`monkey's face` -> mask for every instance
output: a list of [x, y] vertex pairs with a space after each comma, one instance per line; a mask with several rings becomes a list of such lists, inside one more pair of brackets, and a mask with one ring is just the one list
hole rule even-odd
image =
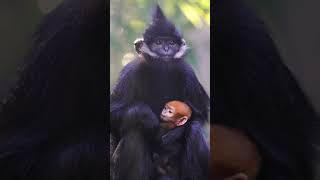
[[180, 50], [180, 45], [176, 40], [171, 38], [166, 38], [161, 37], [154, 39], [149, 45], [151, 51], [158, 55], [159, 57], [164, 58], [173, 58], [176, 53]]
[[176, 39], [172, 38], [166, 38], [161, 37], [157, 38], [156, 38], [150, 42], [147, 43], [141, 38], [136, 39], [134, 43], [135, 48], [138, 54], [145, 55], [149, 55], [150, 57], [166, 61], [169, 61], [173, 59], [180, 59], [184, 57], [187, 53], [188, 49], [189, 49], [184, 39], [182, 39], [179, 43]]
[[175, 120], [175, 108], [171, 106], [167, 105], [163, 108], [161, 115], [161, 119], [164, 121], [169, 122], [174, 122]]
[[151, 60], [157, 60], [169, 62], [169, 61], [178, 59], [179, 60], [183, 59], [187, 53], [188, 47], [180, 32], [171, 21], [168, 20], [164, 14], [159, 6], [156, 6], [152, 16], [152, 21], [149, 25], [145, 30], [143, 34], [143, 38], [141, 38], [135, 41], [135, 48], [138, 54], [142, 56], [146, 61]]

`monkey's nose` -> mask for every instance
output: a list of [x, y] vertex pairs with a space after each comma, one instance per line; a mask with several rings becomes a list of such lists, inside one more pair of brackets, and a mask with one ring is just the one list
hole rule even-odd
[[170, 47], [166, 46], [164, 48], [165, 52], [168, 52], [169, 48]]

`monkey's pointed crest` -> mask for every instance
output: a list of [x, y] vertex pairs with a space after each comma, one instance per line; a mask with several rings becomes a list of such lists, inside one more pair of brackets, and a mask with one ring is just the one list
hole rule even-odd
[[157, 4], [153, 12], [152, 19], [153, 22], [164, 20], [168, 20], [167, 19], [159, 5]]
[[146, 29], [143, 35], [144, 41], [148, 42], [147, 43], [152, 41], [154, 38], [159, 37], [170, 37], [177, 40], [178, 42], [182, 42], [182, 35], [172, 22], [170, 22], [164, 14], [162, 10], [159, 5], [156, 5], [153, 11], [152, 18], [152, 20], [148, 27]]

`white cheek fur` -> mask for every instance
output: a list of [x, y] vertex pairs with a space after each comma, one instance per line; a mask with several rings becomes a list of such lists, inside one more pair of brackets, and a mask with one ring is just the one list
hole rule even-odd
[[176, 59], [181, 58], [186, 54], [186, 52], [189, 48], [186, 44], [184, 39], [181, 41], [183, 41], [183, 45], [181, 46], [179, 51], [175, 54], [174, 58], [178, 58]]
[[144, 42], [140, 50], [143, 52], [148, 54], [153, 57], [158, 57], [158, 55], [152, 52]]

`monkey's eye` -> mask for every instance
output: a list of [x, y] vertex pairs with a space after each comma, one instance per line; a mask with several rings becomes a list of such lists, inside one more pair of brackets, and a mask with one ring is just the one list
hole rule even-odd
[[156, 43], [158, 45], [162, 44], [161, 43], [161, 41], [160, 40], [156, 40], [155, 44]]
[[172, 113], [171, 109], [170, 111], [169, 109], [169, 113]]
[[174, 45], [175, 44], [173, 40], [170, 40], [169, 43], [170, 45]]

